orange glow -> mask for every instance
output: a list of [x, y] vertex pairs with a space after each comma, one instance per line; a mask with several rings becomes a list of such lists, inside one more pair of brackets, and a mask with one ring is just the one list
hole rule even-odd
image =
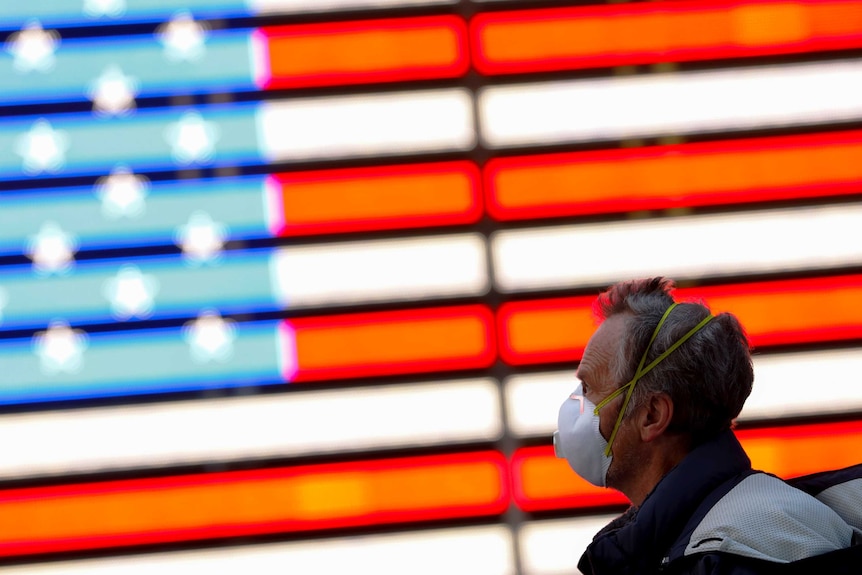
[[526, 511], [534, 511], [559, 508], [580, 507], [590, 507], [626, 503], [627, 499], [617, 491], [594, 486], [572, 471], [565, 459], [556, 458], [553, 454], [553, 448], [543, 447], [532, 447], [518, 450], [513, 457], [512, 467], [513, 485], [513, 496], [519, 507]]
[[558, 154], [497, 159], [489, 163], [485, 173], [489, 212], [497, 219], [504, 220], [749, 202], [856, 193], [862, 188], [862, 164], [855, 159], [862, 157], [862, 131], [753, 139], [605, 151]]
[[462, 19], [455, 16], [390, 19], [261, 28], [268, 41], [270, 76], [265, 88], [289, 88], [372, 82], [384, 82], [460, 76], [466, 72], [469, 64], [466, 48], [466, 25]]
[[495, 356], [492, 313], [482, 305], [458, 307], [358, 314], [289, 320], [289, 325], [294, 330], [298, 372], [295, 379], [299, 381], [396, 373], [408, 373], [489, 366]]
[[[737, 436], [751, 459], [753, 467], [786, 478], [859, 464], [859, 447], [862, 443], [862, 421], [845, 423], [805, 425], [738, 431]], [[626, 502], [622, 495], [613, 490], [594, 487], [576, 475], [564, 460], [554, 458], [553, 447], [520, 448], [513, 457], [513, 494], [519, 507], [527, 511], [575, 507], [588, 507]]]
[[276, 208], [283, 212], [283, 223], [275, 233], [285, 236], [473, 223], [480, 218], [482, 210], [478, 168], [471, 162], [447, 162], [447, 163], [290, 173], [275, 175], [274, 180], [279, 192], [280, 207]]
[[[760, 346], [837, 340], [862, 337], [862, 274], [811, 279], [748, 283], [719, 286], [677, 289], [675, 296], [680, 300], [703, 300], [716, 313], [727, 311], [737, 315], [754, 347]], [[499, 322], [501, 355], [506, 362], [515, 365], [578, 360], [596, 327], [591, 318], [592, 296], [526, 301], [507, 304], [500, 309]], [[803, 310], [817, 310], [810, 314]]]
[[862, 275], [844, 276], [774, 282], [764, 282], [705, 288], [680, 289], [677, 293], [678, 298], [686, 299], [693, 298], [704, 300], [715, 312], [730, 311], [736, 315], [747, 332], [752, 345], [759, 346], [805, 342], [826, 341], [862, 337]]
[[501, 307], [499, 314], [500, 349], [501, 357], [508, 363], [514, 365], [555, 361], [572, 361], [580, 358], [588, 340], [597, 327], [591, 309], [593, 297], [508, 303]]
[[860, 463], [860, 445], [862, 445], [862, 421], [844, 423], [822, 424], [784, 428], [741, 430], [737, 434], [751, 460], [754, 468], [764, 470], [784, 478], [790, 478], [853, 465]]
[[506, 461], [498, 452], [480, 452], [467, 454], [435, 456], [200, 475], [0, 491], [0, 555], [7, 555], [265, 533], [503, 513], [508, 505]]
[[743, 2], [725, 0], [711, 2], [689, 1], [496, 12], [481, 14], [472, 21], [471, 34], [477, 70], [486, 74], [515, 73], [662, 62], [726, 58], [847, 48], [862, 45], [862, 7], [858, 2], [814, 0], [792, 2], [769, 0]]

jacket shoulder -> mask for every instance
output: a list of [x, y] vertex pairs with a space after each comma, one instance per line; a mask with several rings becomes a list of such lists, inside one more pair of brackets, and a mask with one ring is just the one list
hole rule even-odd
[[828, 505], [772, 476], [762, 473], [756, 473], [745, 478], [718, 500], [702, 517], [688, 539], [684, 552], [685, 556], [708, 553], [718, 553], [777, 563], [786, 563], [850, 547], [855, 531]]
[[788, 481], [789, 484], [809, 494], [830, 507], [850, 525], [856, 529], [862, 538], [862, 463], [851, 467], [799, 477]]
[[780, 563], [721, 553], [706, 553], [689, 556], [677, 562], [664, 572], [668, 575], [808, 575], [823, 573], [831, 575], [859, 575], [862, 562], [862, 544], [850, 547], [790, 563]]

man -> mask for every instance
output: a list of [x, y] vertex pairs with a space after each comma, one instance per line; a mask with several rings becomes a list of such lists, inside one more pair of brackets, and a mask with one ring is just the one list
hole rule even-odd
[[727, 312], [714, 317], [703, 304], [674, 302], [671, 281], [661, 278], [616, 283], [599, 297], [595, 307], [601, 323], [587, 345], [576, 374], [582, 383], [561, 407], [554, 442], [558, 456], [565, 457], [576, 472], [593, 484], [618, 489], [632, 501], [630, 509], [598, 533], [580, 560], [579, 569], [586, 575], [666, 574], [747, 575], [770, 573], [862, 573], [862, 465], [796, 480], [795, 487], [774, 476], [754, 470], [731, 428], [752, 388], [753, 374], [748, 341], [737, 319]]

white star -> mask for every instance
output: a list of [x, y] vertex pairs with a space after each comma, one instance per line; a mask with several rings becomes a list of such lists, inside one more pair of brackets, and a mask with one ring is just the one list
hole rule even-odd
[[133, 265], [125, 265], [120, 268], [116, 276], [105, 281], [103, 288], [103, 293], [110, 302], [114, 316], [118, 319], [125, 320], [132, 317], [145, 318], [151, 315], [154, 305], [154, 297], [159, 288], [158, 281], [154, 276], [142, 274], [139, 268]]
[[30, 174], [36, 174], [44, 171], [55, 172], [61, 169], [65, 162], [65, 154], [69, 146], [69, 139], [67, 133], [61, 130], [54, 130], [50, 123], [44, 119], [38, 119], [28, 132], [19, 136], [16, 142], [16, 151], [23, 159], [23, 170]]
[[84, 0], [84, 4], [83, 11], [86, 16], [93, 18], [97, 18], [102, 16], [106, 16], [110, 18], [117, 18], [123, 15], [126, 9], [126, 4], [125, 0]]
[[104, 70], [100, 76], [88, 87], [88, 96], [93, 102], [95, 112], [105, 115], [127, 115], [135, 106], [135, 97], [138, 91], [138, 83], [136, 79], [124, 74], [118, 66], [110, 66]]
[[11, 34], [7, 41], [6, 49], [14, 58], [14, 66], [16, 70], [23, 73], [33, 71], [46, 72], [51, 70], [56, 62], [54, 54], [60, 41], [60, 36], [55, 30], [45, 31], [37, 20], [29, 23], [21, 31]]
[[218, 127], [211, 122], [206, 122], [197, 112], [187, 112], [175, 123], [169, 125], [166, 129], [165, 136], [172, 149], [172, 154], [176, 162], [180, 164], [187, 164], [195, 162], [205, 162], [211, 158], [215, 150], [214, 142], [218, 139]]
[[37, 234], [29, 238], [27, 248], [27, 254], [30, 258], [36, 271], [42, 274], [63, 273], [71, 269], [74, 258], [74, 254], [77, 250], [77, 242], [73, 236], [63, 231], [58, 224], [52, 221], [45, 221]]
[[109, 175], [98, 179], [95, 186], [95, 194], [101, 201], [101, 210], [104, 217], [111, 219], [117, 219], [122, 217], [137, 218], [145, 213], [145, 201], [148, 191], [149, 180], [143, 176], [135, 175], [126, 167], [117, 167]]
[[46, 331], [35, 334], [33, 342], [34, 352], [39, 358], [42, 371], [47, 374], [54, 374], [62, 372], [73, 373], [81, 369], [83, 362], [83, 352], [87, 346], [87, 336], [82, 330], [72, 330], [66, 322], [56, 321], [51, 323]]
[[159, 26], [156, 32], [157, 38], [163, 45], [166, 58], [172, 61], [194, 61], [200, 59], [205, 54], [205, 26], [195, 21], [189, 12], [182, 12], [177, 14], [168, 22]]
[[176, 243], [182, 248], [185, 256], [193, 263], [202, 263], [218, 257], [224, 245], [227, 234], [227, 229], [225, 225], [214, 221], [208, 213], [200, 211], [192, 213], [187, 223], [178, 227], [175, 239]]
[[183, 336], [190, 346], [190, 350], [193, 360], [199, 363], [206, 363], [212, 361], [227, 361], [233, 354], [233, 343], [236, 338], [235, 321], [223, 319], [218, 312], [209, 310], [201, 313], [196, 320], [188, 322], [183, 329]]

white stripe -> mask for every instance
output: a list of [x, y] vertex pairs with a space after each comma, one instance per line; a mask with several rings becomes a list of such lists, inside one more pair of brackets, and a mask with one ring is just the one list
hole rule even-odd
[[548, 143], [616, 139], [673, 134], [737, 130], [843, 121], [862, 118], [862, 60], [846, 60], [829, 63], [824, 62], [713, 71], [646, 75], [633, 77], [534, 83], [485, 88], [479, 95], [479, 113], [483, 141], [490, 147], [499, 147]]
[[187, 575], [191, 574], [228, 575], [243, 573], [258, 575], [371, 573], [378, 575], [513, 575], [512, 536], [503, 525], [439, 530], [427, 530], [391, 535], [362, 536], [316, 541], [264, 544], [189, 551], [168, 552], [85, 560], [50, 562], [41, 564], [5, 567], [3, 572], [12, 575], [113, 575], [119, 573], [126, 575]]
[[370, 156], [438, 151], [470, 150], [476, 143], [470, 92], [464, 88], [355, 96], [341, 96], [286, 100], [261, 104], [258, 113], [258, 133], [261, 137], [260, 148], [269, 160], [288, 160]]
[[603, 515], [572, 519], [536, 521], [524, 524], [520, 529], [518, 538], [524, 575], [569, 575], [580, 572], [577, 568], [577, 562], [596, 533], [617, 516], [615, 515]]
[[273, 14], [284, 13], [315, 12], [356, 9], [394, 8], [407, 6], [443, 4], [453, 4], [458, 0], [316, 0], [312, 1], [306, 0], [247, 0], [255, 13], [269, 13]]
[[[862, 386], [858, 384], [862, 371], [862, 348], [755, 356], [755, 380], [753, 389], [740, 416], [740, 420], [802, 416], [822, 414], [862, 412]], [[796, 311], [803, 313], [817, 314], [817, 309]]]
[[360, 451], [369, 449], [497, 440], [502, 432], [498, 386], [492, 378], [467, 380], [190, 401], [6, 415], [0, 418], [0, 445], [5, 446], [0, 463], [0, 477], [6, 478], [151, 467], [217, 461]]
[[484, 294], [489, 288], [484, 236], [478, 234], [461, 234], [407, 239], [343, 242], [301, 247], [288, 247], [275, 252], [272, 262], [273, 283], [284, 307], [296, 307], [382, 301], [407, 300]]
[[512, 376], [506, 379], [504, 390], [509, 429], [514, 434], [520, 436], [547, 436], [549, 439], [557, 428], [557, 415], [560, 407], [564, 401], [575, 389], [577, 385], [575, 370], [570, 370]]
[[[862, 347], [826, 351], [786, 353], [754, 357], [755, 380], [753, 390], [739, 417], [740, 421], [787, 418], [825, 414], [862, 412], [862, 390], [854, 383], [858, 378], [856, 374], [862, 373]], [[557, 427], [557, 414], [560, 406], [577, 385], [574, 369], [568, 370], [513, 376], [504, 381], [509, 429], [518, 436], [550, 436]]]
[[495, 278], [499, 289], [506, 292], [578, 286], [603, 286], [625, 279], [658, 275], [673, 277], [678, 280], [752, 273], [826, 268], [862, 264], [862, 243], [859, 239], [862, 226], [862, 203], [837, 206], [755, 211], [714, 216], [694, 216], [611, 223], [557, 226], [498, 232], [492, 237]]

